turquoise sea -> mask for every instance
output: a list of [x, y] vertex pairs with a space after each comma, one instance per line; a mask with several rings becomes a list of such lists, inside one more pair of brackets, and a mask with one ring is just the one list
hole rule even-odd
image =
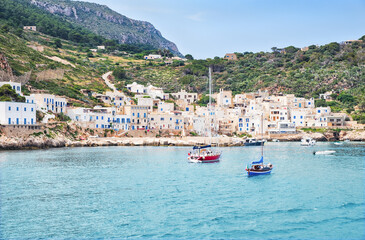
[[[0, 151], [0, 239], [37, 239], [42, 238], [65, 239], [112, 238], [223, 239], [365, 239], [365, 143], [349, 143], [337, 146], [332, 143], [319, 143], [314, 147], [301, 147], [299, 143], [270, 143], [265, 146], [265, 161], [275, 164], [271, 175], [248, 178], [244, 170], [246, 165], [253, 160], [258, 160], [260, 156], [260, 147], [246, 147], [222, 148], [223, 154], [221, 162], [209, 164], [187, 163], [187, 154], [190, 148], [182, 147], [117, 147], [71, 148], [24, 151]], [[336, 150], [333, 155], [312, 155], [313, 150]]]

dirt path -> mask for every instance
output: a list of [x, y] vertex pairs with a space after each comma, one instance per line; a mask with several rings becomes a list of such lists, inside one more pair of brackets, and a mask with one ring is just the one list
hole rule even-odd
[[108, 87], [110, 88], [115, 92], [119, 92], [114, 85], [114, 84], [111, 83], [108, 78], [112, 73], [112, 71], [111, 71], [109, 72], [108, 72], [103, 75], [102, 76], [103, 79]]

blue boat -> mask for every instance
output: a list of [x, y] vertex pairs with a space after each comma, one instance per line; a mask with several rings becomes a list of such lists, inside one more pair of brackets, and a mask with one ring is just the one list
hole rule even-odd
[[263, 134], [263, 114], [261, 117], [261, 125], [262, 131], [261, 129], [262, 137], [262, 138], [260, 142], [261, 144], [261, 159], [258, 161], [254, 161], [246, 167], [245, 171], [246, 170], [248, 174], [248, 176], [254, 176], [261, 175], [270, 174], [273, 168], [273, 165], [270, 163], [266, 165], [264, 165], [263, 160], [263, 149], [264, 145]]
[[263, 155], [259, 161], [254, 161], [249, 165], [247, 166], [245, 170], [247, 171], [249, 177], [250, 176], [254, 176], [261, 175], [270, 174], [273, 168], [273, 165], [270, 163], [266, 165], [263, 164]]

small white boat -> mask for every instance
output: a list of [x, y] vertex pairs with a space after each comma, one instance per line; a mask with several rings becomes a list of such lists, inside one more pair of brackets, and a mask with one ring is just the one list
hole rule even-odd
[[305, 137], [303, 138], [302, 138], [301, 142], [301, 146], [314, 146], [316, 144], [316, 140], [313, 139], [309, 137]]
[[331, 150], [324, 150], [326, 151], [321, 151], [313, 152], [314, 155], [329, 155], [334, 153], [337, 151]]
[[334, 142], [335, 145], [342, 145], [344, 143], [342, 142]]
[[272, 139], [272, 142], [280, 142], [280, 140], [276, 139]]
[[347, 139], [343, 141], [346, 143], [351, 142], [349, 141], [351, 140]]

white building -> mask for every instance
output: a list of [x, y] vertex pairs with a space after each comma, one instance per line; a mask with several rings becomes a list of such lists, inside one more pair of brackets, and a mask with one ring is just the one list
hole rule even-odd
[[228, 107], [232, 106], [232, 91], [225, 91], [222, 89], [220, 89], [219, 93], [217, 93], [216, 97], [217, 103], [219, 107]]
[[13, 102], [0, 102], [0, 124], [5, 125], [32, 125], [36, 124], [36, 105], [31, 103]]
[[22, 96], [21, 89], [21, 83], [13, 82], [0, 82], [0, 87], [4, 85], [9, 84], [12, 88], [12, 89], [16, 91], [16, 93]]
[[119, 107], [119, 108], [125, 105], [125, 100], [126, 102], [127, 98], [123, 93], [119, 92], [114, 92], [108, 91], [104, 94], [109, 97], [110, 104], [116, 106], [114, 107]]
[[288, 122], [279, 122], [276, 126], [276, 128], [269, 129], [269, 134], [295, 134], [296, 132], [296, 128], [294, 123]]
[[174, 103], [160, 102], [158, 105], [158, 111], [159, 113], [170, 112], [174, 111]]
[[94, 109], [82, 108], [68, 108], [67, 114], [72, 120], [77, 122], [84, 127], [93, 128], [100, 129], [98, 128], [105, 129], [113, 129], [117, 131], [120, 130], [129, 130], [131, 121], [129, 115], [118, 114], [115, 108], [103, 108], [95, 107]]
[[179, 91], [181, 92], [173, 93], [171, 94], [174, 98], [178, 100], [182, 100], [188, 103], [192, 103], [196, 101], [198, 98], [198, 94], [196, 93], [189, 93], [184, 90]]
[[141, 94], [145, 94], [147, 93], [147, 89], [143, 86], [145, 85], [138, 84], [135, 82], [131, 83], [133, 84], [129, 84], [125, 87], [131, 92]]
[[26, 96], [26, 101], [30, 103], [32, 102], [36, 103], [37, 107], [38, 108], [36, 109], [41, 111], [46, 112], [50, 111], [54, 113], [64, 113], [66, 112], [67, 102], [66, 98], [61, 97], [50, 94], [31, 94], [30, 96]]
[[35, 26], [24, 26], [23, 29], [26, 30], [37, 31], [37, 27]]
[[184, 117], [183, 117], [181, 112], [175, 111], [177, 112], [165, 113], [154, 113], [149, 115], [149, 121], [150, 129], [164, 129], [183, 130], [184, 128]]
[[169, 94], [165, 94], [162, 88], [156, 87], [152, 85], [149, 85], [149, 86], [145, 88], [145, 92], [151, 97], [155, 99], [158, 98], [165, 100], [168, 100], [169, 98]]
[[150, 54], [146, 56], [144, 56], [145, 61], [146, 60], [161, 59], [162, 58], [161, 55], [158, 55]]

